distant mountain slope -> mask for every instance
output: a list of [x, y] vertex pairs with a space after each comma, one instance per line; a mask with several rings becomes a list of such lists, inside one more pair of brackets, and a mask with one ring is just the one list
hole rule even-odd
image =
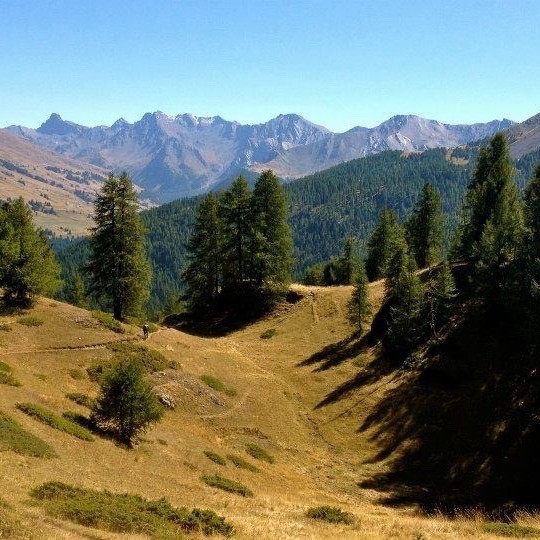
[[356, 127], [344, 133], [336, 134], [295, 114], [281, 115], [263, 124], [245, 125], [225, 120], [218, 116], [206, 118], [185, 114], [172, 117], [160, 112], [146, 114], [132, 125], [121, 118], [111, 126], [86, 127], [62, 119], [58, 114], [54, 114], [36, 130], [19, 126], [11, 126], [5, 129], [12, 134], [63, 155], [109, 169], [117, 170], [126, 169], [145, 190], [145, 195], [158, 202], [165, 202], [177, 198], [205, 192], [217, 185], [227, 181], [241, 170], [259, 171], [266, 168], [273, 168], [280, 177], [293, 178], [312, 173], [349, 160], [392, 149], [414, 151], [440, 147], [452, 147], [487, 137], [512, 125], [511, 120], [493, 121], [485, 124], [451, 125], [414, 116], [396, 116], [374, 128]]
[[507, 130], [507, 134], [509, 139], [512, 157], [519, 158], [540, 149], [540, 113], [521, 123], [516, 124]]
[[13, 199], [22, 196], [32, 205], [35, 220], [37, 224], [61, 236], [86, 234], [93, 210], [92, 202], [102, 182], [106, 177], [107, 171], [95, 166], [75, 161], [41, 148], [4, 131], [0, 130], [0, 199], [4, 200]]

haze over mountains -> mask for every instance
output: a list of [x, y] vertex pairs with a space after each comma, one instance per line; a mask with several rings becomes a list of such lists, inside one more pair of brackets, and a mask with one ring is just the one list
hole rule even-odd
[[111, 170], [128, 170], [136, 183], [144, 189], [144, 196], [158, 202], [165, 202], [181, 197], [206, 192], [244, 170], [259, 171], [270, 167], [282, 178], [295, 178], [315, 172], [349, 160], [389, 150], [418, 151], [440, 147], [453, 147], [486, 138], [499, 131], [510, 128], [515, 122], [506, 119], [470, 125], [450, 125], [412, 115], [395, 116], [373, 128], [356, 127], [344, 133], [334, 133], [295, 114], [281, 115], [263, 124], [245, 125], [218, 117], [198, 117], [187, 113], [173, 117], [160, 112], [146, 113], [139, 121], [131, 123], [119, 118], [112, 126], [85, 127], [62, 119], [58, 114], [54, 114], [36, 130], [21, 126], [9, 126], [6, 131], [49, 150], [76, 160]]

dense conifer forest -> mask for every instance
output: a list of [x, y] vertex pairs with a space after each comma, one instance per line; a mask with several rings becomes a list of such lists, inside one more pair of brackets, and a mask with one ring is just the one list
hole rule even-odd
[[[401, 222], [408, 217], [426, 183], [431, 183], [440, 194], [444, 221], [444, 245], [448, 247], [451, 233], [456, 227], [460, 208], [479, 149], [478, 144], [452, 150], [438, 149], [404, 155], [398, 151], [392, 151], [348, 162], [287, 184], [286, 191], [289, 202], [289, 219], [293, 235], [295, 264], [294, 277], [299, 280], [307, 267], [342, 254], [345, 239], [350, 236], [356, 239], [360, 255], [366, 255], [367, 241], [376, 224], [381, 209], [386, 207], [394, 211]], [[178, 306], [179, 293], [184, 287], [182, 275], [186, 265], [186, 247], [192, 231], [196, 208], [202, 197], [179, 200], [144, 212], [140, 215], [148, 232], [147, 249], [153, 268], [150, 298], [148, 308], [152, 314], [174, 311]], [[64, 277], [69, 279], [88, 256], [88, 248], [83, 241], [75, 241], [59, 251]], [[517, 174], [516, 180], [519, 188], [523, 189], [539, 156], [539, 151], [525, 156], [515, 163]], [[64, 299], [67, 293], [65, 289], [59, 294]]]

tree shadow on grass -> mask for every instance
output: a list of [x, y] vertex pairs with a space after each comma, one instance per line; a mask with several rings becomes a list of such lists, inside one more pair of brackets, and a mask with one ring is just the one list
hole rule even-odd
[[324, 371], [337, 366], [346, 361], [354, 358], [374, 345], [375, 343], [370, 333], [364, 335], [360, 332], [356, 332], [341, 341], [326, 346], [322, 349], [297, 364], [298, 367], [313, 366], [317, 365], [313, 371]]
[[516, 356], [516, 336], [508, 332], [495, 321], [480, 315], [471, 318], [451, 332], [442, 344], [431, 346], [424, 367], [401, 377], [398, 385], [390, 387], [359, 428], [359, 432], [367, 432], [379, 450], [367, 463], [387, 461], [389, 470], [362, 482], [359, 486], [382, 491], [381, 502], [392, 505], [417, 504], [427, 511], [440, 510], [451, 514], [466, 509], [479, 508], [499, 519], [510, 519], [518, 507], [537, 508], [540, 502], [540, 415], [540, 372], [537, 361]]

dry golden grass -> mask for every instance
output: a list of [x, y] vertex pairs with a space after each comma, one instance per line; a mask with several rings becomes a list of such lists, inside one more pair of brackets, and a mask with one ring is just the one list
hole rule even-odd
[[[465, 516], [451, 520], [442, 516], [424, 516], [416, 508], [392, 508], [381, 505], [375, 492], [358, 487], [358, 482], [384, 469], [385, 463], [365, 463], [375, 450], [368, 434], [356, 431], [372, 406], [395, 380], [388, 376], [373, 384], [356, 389], [324, 407], [316, 407], [327, 395], [351, 379], [378, 354], [376, 349], [350, 350], [350, 354], [330, 360], [331, 354], [317, 355], [324, 348], [347, 339], [353, 331], [346, 319], [346, 305], [351, 293], [351, 287], [294, 287], [303, 297], [297, 304], [280, 306], [271, 316], [223, 338], [201, 338], [163, 327], [143, 343], [178, 364], [178, 369], [152, 375], [160, 392], [183, 397], [182, 404], [167, 412], [162, 422], [151, 429], [131, 452], [100, 436], [90, 444], [34, 421], [15, 408], [16, 401], [38, 403], [59, 414], [76, 408], [85, 415], [88, 411], [65, 396], [75, 392], [96, 396], [97, 386], [87, 378], [77, 379], [70, 375], [114, 354], [105, 344], [115, 341], [137, 339], [135, 327], [132, 334], [118, 335], [104, 328], [84, 310], [43, 298], [29, 314], [45, 319], [42, 327], [25, 327], [14, 323], [21, 313], [0, 317], [0, 324], [10, 324], [13, 330], [1, 338], [0, 359], [10, 364], [22, 387], [0, 387], [0, 409], [11, 416], [25, 429], [49, 444], [59, 456], [48, 460], [22, 456], [9, 451], [0, 452], [0, 491], [21, 524], [38, 538], [116, 538], [115, 534], [90, 529], [46, 516], [42, 510], [26, 503], [30, 489], [52, 480], [110, 492], [138, 494], [149, 499], [167, 498], [174, 506], [211, 508], [236, 526], [238, 538], [497, 538], [485, 530], [481, 516]], [[203, 452], [211, 450], [221, 455], [246, 455], [247, 444], [257, 444], [275, 458], [275, 464], [257, 461], [258, 474], [228, 464], [224, 467], [210, 461]], [[254, 489], [254, 498], [244, 498], [215, 489], [201, 482], [202, 475], [221, 475]], [[307, 518], [307, 509], [323, 505], [335, 506], [354, 515], [353, 524], [331, 524]], [[229, 397], [205, 385], [199, 377], [210, 373], [238, 393]], [[382, 281], [370, 286], [371, 301], [376, 306], [383, 297]], [[538, 526], [539, 517], [527, 515], [520, 520], [524, 525]], [[277, 329], [271, 340], [259, 338], [268, 327]]]

